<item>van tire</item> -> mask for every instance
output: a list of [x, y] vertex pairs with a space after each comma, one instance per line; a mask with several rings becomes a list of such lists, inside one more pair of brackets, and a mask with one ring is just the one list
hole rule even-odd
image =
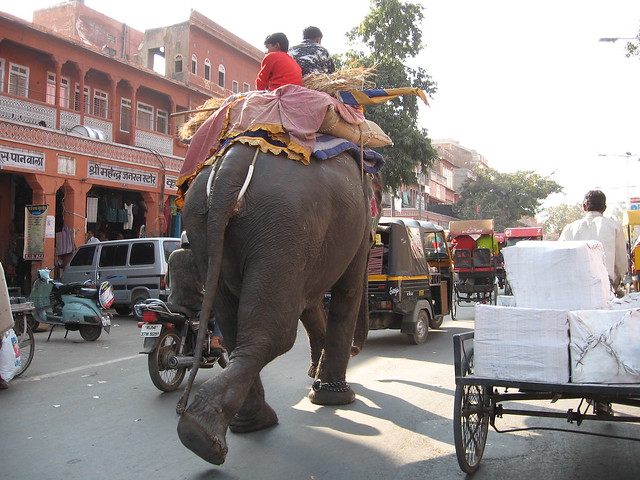
[[115, 310], [118, 315], [122, 315], [124, 316], [128, 315], [132, 312], [132, 308], [128, 305], [119, 305], [114, 307]]
[[141, 321], [142, 317], [137, 314], [135, 308], [133, 308], [136, 304], [142, 303], [150, 297], [146, 294], [142, 293], [137, 293], [135, 297], [132, 301], [131, 306], [133, 313], [134, 316], [137, 321]]
[[414, 333], [407, 334], [408, 340], [413, 344], [418, 345], [422, 344], [426, 342], [428, 336], [429, 324], [429, 314], [424, 310], [420, 310], [418, 313], [414, 329]]

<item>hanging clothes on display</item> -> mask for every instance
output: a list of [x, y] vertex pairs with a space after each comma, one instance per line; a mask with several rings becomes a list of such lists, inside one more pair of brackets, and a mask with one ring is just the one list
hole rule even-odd
[[128, 201], [124, 203], [124, 209], [126, 210], [127, 214], [127, 220], [123, 225], [123, 230], [131, 230], [133, 227], [133, 221], [134, 217], [133, 210], [134, 204]]
[[71, 253], [75, 250], [75, 236], [73, 230], [64, 225], [61, 231], [56, 233], [55, 238], [55, 253], [58, 257], [66, 254]]

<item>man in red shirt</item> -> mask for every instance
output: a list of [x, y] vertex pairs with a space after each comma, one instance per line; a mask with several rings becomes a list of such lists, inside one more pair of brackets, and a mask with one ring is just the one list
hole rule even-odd
[[476, 241], [472, 237], [468, 235], [460, 235], [452, 239], [451, 243], [454, 249], [465, 249], [472, 250], [477, 247]]
[[284, 33], [275, 33], [265, 38], [265, 45], [267, 52], [261, 64], [261, 68], [256, 79], [256, 86], [257, 90], [274, 90], [282, 85], [290, 84], [302, 86], [302, 74], [301, 69], [297, 62], [287, 53], [289, 45], [288, 39]]

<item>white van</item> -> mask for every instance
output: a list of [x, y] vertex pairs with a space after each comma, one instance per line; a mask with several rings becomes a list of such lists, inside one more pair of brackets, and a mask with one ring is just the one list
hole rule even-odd
[[169, 293], [165, 283], [168, 257], [172, 251], [180, 247], [180, 238], [153, 237], [108, 241], [82, 245], [76, 251], [61, 277], [62, 283], [92, 281], [98, 282], [109, 281], [114, 286], [114, 298], [113, 307], [119, 315], [126, 315], [131, 313], [133, 306], [149, 298], [167, 299]]

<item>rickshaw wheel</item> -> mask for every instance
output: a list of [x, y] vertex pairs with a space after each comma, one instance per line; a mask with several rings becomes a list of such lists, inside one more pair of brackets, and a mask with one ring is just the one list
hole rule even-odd
[[435, 315], [435, 317], [429, 320], [429, 328], [432, 329], [440, 329], [444, 320], [444, 315], [438, 314], [440, 315]]
[[456, 388], [454, 403], [454, 441], [457, 459], [460, 467], [466, 474], [473, 474], [478, 468], [484, 452], [488, 431], [491, 400], [488, 394], [490, 387], [475, 385], [464, 385], [458, 384]]
[[429, 315], [425, 310], [420, 310], [418, 314], [417, 320], [414, 333], [408, 334], [407, 335], [409, 342], [415, 345], [419, 345], [425, 343], [427, 339], [428, 335], [429, 325], [430, 322]]

